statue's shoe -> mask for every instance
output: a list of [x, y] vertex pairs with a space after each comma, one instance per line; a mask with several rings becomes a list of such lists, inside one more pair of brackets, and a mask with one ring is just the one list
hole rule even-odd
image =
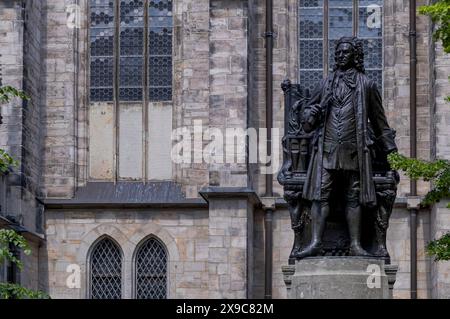
[[385, 258], [389, 257], [389, 254], [386, 248], [382, 247], [379, 247], [375, 253], [374, 254], [375, 256], [380, 257], [387, 257]]
[[356, 246], [351, 246], [349, 250], [350, 256], [363, 256], [368, 257], [373, 256], [361, 247], [362, 246], [356, 245], [358, 246], [354, 245]]
[[315, 244], [307, 247], [305, 249], [294, 254], [294, 256], [296, 259], [300, 259], [311, 256], [316, 256], [321, 251], [322, 247], [320, 244]]

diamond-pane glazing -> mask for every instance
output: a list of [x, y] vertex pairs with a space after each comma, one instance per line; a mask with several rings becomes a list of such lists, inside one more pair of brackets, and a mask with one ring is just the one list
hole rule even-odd
[[137, 253], [136, 258], [136, 299], [163, 299], [167, 298], [167, 255], [165, 249], [159, 241], [153, 238], [150, 238], [140, 247]]
[[122, 287], [121, 283], [122, 275], [122, 259], [120, 250], [112, 240], [105, 238], [96, 244], [92, 252], [90, 266], [90, 295], [91, 299], [120, 299], [122, 296]]

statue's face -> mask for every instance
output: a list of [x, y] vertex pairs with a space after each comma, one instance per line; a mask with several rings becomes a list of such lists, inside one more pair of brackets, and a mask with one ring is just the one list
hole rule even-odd
[[335, 53], [337, 66], [341, 69], [347, 69], [353, 66], [354, 62], [354, 50], [353, 46], [349, 43], [341, 43], [337, 48]]

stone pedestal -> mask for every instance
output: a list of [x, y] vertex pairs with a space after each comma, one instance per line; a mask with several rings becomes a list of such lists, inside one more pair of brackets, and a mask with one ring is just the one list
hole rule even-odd
[[282, 267], [285, 283], [287, 287], [287, 295], [288, 299], [388, 299], [392, 298], [392, 293], [397, 267], [389, 265], [385, 265], [383, 260], [374, 258], [356, 257], [314, 257], [296, 261], [295, 265], [286, 266]]

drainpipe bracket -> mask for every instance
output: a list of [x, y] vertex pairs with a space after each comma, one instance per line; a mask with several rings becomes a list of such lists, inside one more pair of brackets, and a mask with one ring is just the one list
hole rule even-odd
[[275, 210], [276, 198], [277, 197], [262, 197], [261, 200], [262, 206], [263, 211], [270, 210], [274, 211]]
[[420, 203], [422, 202], [423, 198], [422, 196], [409, 196], [406, 201], [407, 207], [407, 209], [420, 209]]

